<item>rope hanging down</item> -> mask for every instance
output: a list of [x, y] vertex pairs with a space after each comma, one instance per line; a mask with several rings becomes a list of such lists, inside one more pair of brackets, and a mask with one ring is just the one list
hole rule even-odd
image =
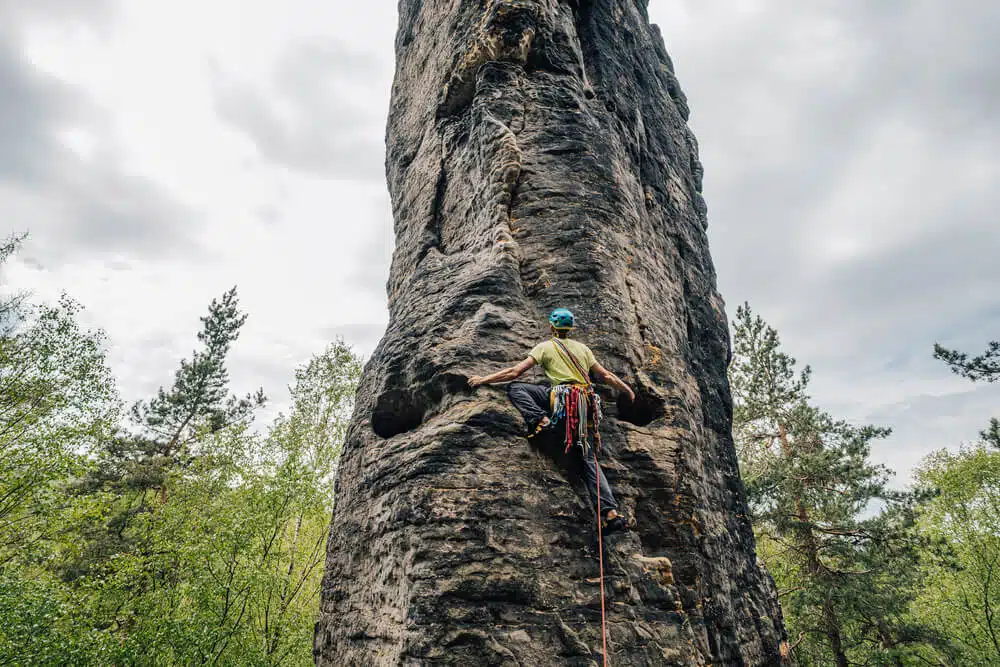
[[[599, 552], [599, 562], [601, 601], [602, 666], [608, 667], [607, 632], [603, 556], [603, 547], [600, 498], [601, 490], [600, 486], [601, 474], [597, 454], [601, 446], [601, 440], [598, 428], [600, 420], [600, 400], [594, 391], [587, 371], [559, 338], [552, 338], [556, 348], [570, 363], [584, 381], [584, 394], [578, 387], [573, 387], [566, 402], [567, 440], [567, 453], [573, 441], [574, 421], [579, 420], [580, 427], [584, 435], [582, 444], [585, 457], [587, 452], [586, 433], [588, 414], [580, 415], [576, 408], [582, 404], [584, 410], [591, 406], [591, 419], [595, 433], [596, 447], [592, 448], [595, 466], [597, 491], [597, 528]], [[577, 400], [581, 393], [590, 400], [586, 402]]]
[[[599, 562], [600, 578], [601, 600], [601, 619], [602, 641], [602, 654], [604, 667], [608, 667], [607, 640], [606, 618], [605, 607], [604, 572], [603, 567], [603, 552], [600, 499], [600, 469], [597, 467], [597, 526], [599, 549]], [[596, 447], [594, 453], [595, 466], [598, 465]]]

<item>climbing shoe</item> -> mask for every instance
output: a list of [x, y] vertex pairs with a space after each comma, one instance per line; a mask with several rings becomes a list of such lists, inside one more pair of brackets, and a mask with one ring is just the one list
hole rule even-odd
[[623, 513], [618, 513], [617, 516], [609, 520], [605, 518], [602, 522], [602, 534], [608, 534], [629, 529], [633, 526], [633, 522], [630, 522], [629, 517]]
[[533, 432], [528, 435], [527, 438], [532, 438], [545, 431], [554, 429], [554, 422], [550, 421], [543, 425], [540, 421]]

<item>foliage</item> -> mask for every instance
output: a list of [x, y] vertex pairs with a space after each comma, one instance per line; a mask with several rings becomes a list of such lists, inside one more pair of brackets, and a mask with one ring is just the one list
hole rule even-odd
[[995, 382], [1000, 380], [1000, 341], [993, 341], [988, 344], [987, 350], [983, 354], [970, 358], [969, 354], [945, 348], [939, 344], [934, 345], [935, 358], [944, 361], [957, 374], [974, 382], [978, 381]]
[[79, 604], [80, 600], [71, 589], [41, 572], [29, 572], [8, 567], [0, 580], [0, 665], [32, 664], [37, 665], [93, 665], [114, 664], [118, 651], [111, 639], [94, 630]]
[[919, 522], [926, 533], [946, 542], [950, 547], [952, 558], [932, 564], [928, 579], [932, 584], [924, 589], [916, 607], [920, 616], [942, 628], [959, 652], [956, 665], [1000, 665], [1000, 517], [1000, 452], [981, 444], [953, 453], [943, 450], [927, 457], [916, 473], [917, 482], [937, 493], [923, 508]]
[[921, 583], [914, 566], [927, 545], [915, 529], [915, 505], [921, 497], [889, 489], [890, 471], [869, 461], [871, 443], [889, 435], [889, 429], [869, 425], [857, 426], [834, 418], [809, 403], [810, 368], [797, 373], [795, 359], [782, 352], [779, 334], [744, 305], [737, 310], [731, 380], [734, 399], [734, 431], [762, 557], [775, 578], [800, 664], [898, 664], [911, 646], [938, 641], [935, 633], [907, 617], [907, 610]]
[[[934, 345], [934, 357], [945, 362], [953, 372], [974, 382], [983, 381], [989, 383], [994, 383], [1000, 381], [1000, 341], [990, 341], [985, 352], [972, 358], [966, 353], [945, 348], [939, 344]], [[988, 427], [980, 433], [983, 440], [1000, 450], [1000, 419], [992, 418]]]
[[318, 594], [327, 525], [332, 507], [332, 473], [350, 414], [360, 364], [348, 347], [338, 342], [297, 372], [290, 415], [281, 415], [265, 436], [249, 431], [250, 411], [263, 400], [260, 393], [239, 400], [229, 395], [224, 356], [245, 318], [237, 311], [233, 292], [213, 303], [199, 339], [205, 346], [182, 364], [171, 390], [161, 390], [153, 401], [138, 404], [131, 414], [139, 429], [110, 443], [97, 474], [80, 486], [88, 495], [103, 499], [104, 510], [65, 574], [80, 587], [92, 587], [90, 618], [118, 641], [126, 661], [154, 664], [306, 664], [311, 658], [311, 634], [318, 606]]
[[65, 297], [57, 306], [32, 306], [21, 304], [13, 311], [0, 313], [4, 325], [0, 340], [0, 564], [16, 556], [9, 548], [17, 544], [17, 556], [37, 542], [51, 538], [47, 516], [58, 511], [63, 504], [62, 481], [86, 467], [85, 453], [110, 430], [119, 411], [113, 381], [105, 362], [102, 334], [82, 329], [76, 319], [80, 307]]
[[98, 517], [99, 525], [87, 525], [87, 543], [65, 567], [64, 577], [71, 579], [99, 570], [118, 554], [139, 554], [153, 551], [151, 536], [156, 527], [154, 515], [167, 503], [169, 485], [190, 475], [202, 453], [200, 440], [229, 429], [245, 428], [249, 424], [255, 409], [265, 403], [262, 390], [242, 398], [229, 395], [226, 357], [247, 317], [239, 312], [236, 290], [229, 290], [220, 301], [213, 300], [197, 337], [203, 348], [194, 351], [190, 360], [182, 360], [170, 390], [161, 387], [153, 400], [136, 402], [131, 411], [132, 430], [119, 432], [105, 440], [97, 453], [97, 465], [76, 484], [80, 494], [100, 494], [107, 500], [106, 515]]
[[[333, 503], [333, 475], [352, 406], [361, 364], [349, 347], [338, 341], [297, 371], [290, 410], [262, 433], [253, 430], [254, 411], [264, 402], [261, 391], [240, 398], [230, 394], [226, 358], [246, 319], [232, 290], [211, 304], [198, 335], [200, 347], [180, 365], [169, 388], [161, 388], [152, 399], [136, 403], [127, 422], [122, 418], [112, 378], [104, 362], [103, 335], [78, 325], [79, 306], [65, 298], [56, 306], [30, 305], [27, 295], [13, 294], [0, 302], [0, 637], [0, 664], [309, 665], [328, 522]], [[0, 262], [16, 250], [19, 238], [0, 247]]]
[[238, 310], [237, 294], [233, 288], [220, 300], [213, 300], [197, 337], [204, 347], [194, 351], [190, 360], [182, 360], [169, 390], [160, 387], [156, 397], [149, 401], [139, 401], [131, 409], [132, 430], [118, 435], [107, 443], [101, 454], [98, 469], [84, 483], [85, 490], [114, 489], [135, 494], [162, 490], [171, 472], [189, 466], [197, 455], [197, 443], [200, 436], [217, 433], [227, 428], [249, 424], [255, 410], [266, 402], [262, 390], [241, 398], [229, 394], [226, 357], [247, 317]]
[[[29, 304], [24, 294], [8, 296], [0, 302], [0, 565], [30, 558], [34, 549], [53, 537], [51, 517], [60, 512], [64, 504], [63, 481], [86, 467], [85, 453], [110, 429], [118, 414], [118, 402], [111, 374], [105, 362], [103, 334], [82, 328], [77, 320], [81, 307], [65, 296], [54, 306]], [[15, 237], [0, 246], [0, 263], [6, 261], [21, 242]]]

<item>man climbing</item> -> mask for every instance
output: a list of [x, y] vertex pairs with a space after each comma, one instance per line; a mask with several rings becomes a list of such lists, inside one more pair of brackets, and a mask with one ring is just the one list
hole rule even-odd
[[[593, 390], [590, 374], [623, 392], [634, 402], [635, 394], [629, 386], [597, 362], [593, 353], [585, 344], [568, 338], [568, 334], [575, 326], [575, 317], [568, 309], [558, 308], [548, 318], [554, 338], [541, 343], [531, 350], [528, 357], [518, 364], [484, 377], [476, 376], [469, 378], [469, 384], [474, 388], [482, 385], [509, 382], [507, 393], [513, 405], [520, 411], [533, 435], [545, 430], [553, 429], [561, 423], [565, 425], [567, 453], [572, 449], [582, 458], [583, 471], [592, 500], [601, 510], [603, 532], [611, 532], [628, 527], [628, 518], [618, 511], [616, 501], [604, 474], [590, 448], [588, 426], [592, 427], [596, 444], [600, 449], [600, 436], [597, 430], [601, 416], [600, 399]], [[537, 364], [543, 369], [551, 386], [512, 382]]]

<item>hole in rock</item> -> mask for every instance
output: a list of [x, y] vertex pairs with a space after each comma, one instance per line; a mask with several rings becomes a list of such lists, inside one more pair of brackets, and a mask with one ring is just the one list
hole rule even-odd
[[665, 415], [665, 404], [661, 399], [643, 394], [637, 394], [635, 401], [629, 401], [627, 397], [622, 394], [618, 399], [617, 404], [618, 418], [638, 426], [646, 426]]
[[384, 392], [378, 399], [371, 418], [372, 429], [380, 438], [389, 438], [413, 430], [421, 425], [426, 411], [426, 405], [410, 392], [395, 389]]

